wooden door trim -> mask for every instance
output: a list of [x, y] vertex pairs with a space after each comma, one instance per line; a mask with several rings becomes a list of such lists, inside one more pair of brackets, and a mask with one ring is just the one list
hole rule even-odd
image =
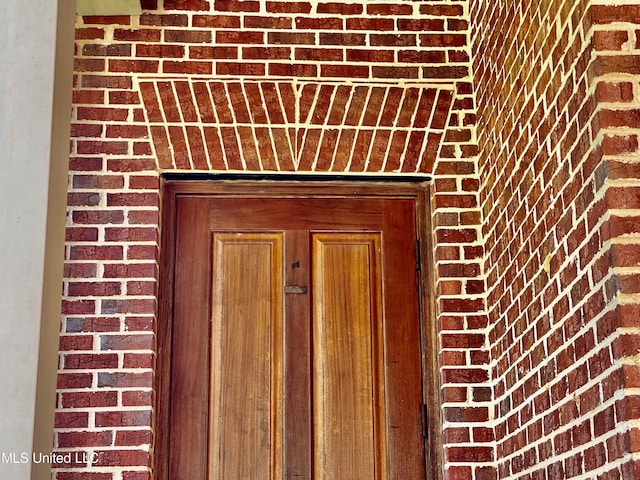
[[158, 308], [153, 424], [154, 434], [153, 463], [155, 480], [169, 480], [169, 438], [168, 434], [170, 403], [170, 355], [172, 335], [173, 295], [175, 271], [176, 219], [177, 199], [182, 196], [194, 196], [280, 198], [395, 198], [411, 199], [415, 202], [417, 239], [421, 244], [420, 268], [418, 272], [423, 361], [422, 365], [424, 400], [429, 412], [427, 450], [425, 454], [427, 476], [428, 480], [436, 480], [443, 477], [443, 455], [438, 332], [435, 316], [435, 285], [433, 271], [434, 261], [431, 237], [431, 213], [430, 200], [433, 185], [429, 182], [378, 182], [320, 181], [224, 180], [220, 181], [163, 179], [161, 187], [161, 236], [159, 266]]

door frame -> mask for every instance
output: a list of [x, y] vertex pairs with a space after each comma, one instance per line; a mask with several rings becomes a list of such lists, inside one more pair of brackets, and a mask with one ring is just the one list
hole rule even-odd
[[433, 270], [435, 265], [432, 242], [431, 209], [432, 183], [428, 181], [415, 182], [359, 180], [355, 181], [299, 180], [201, 180], [162, 178], [161, 187], [161, 209], [158, 296], [158, 315], [156, 327], [156, 359], [154, 379], [153, 452], [153, 477], [157, 480], [168, 480], [168, 471], [170, 449], [168, 431], [169, 427], [173, 301], [175, 266], [176, 214], [178, 197], [188, 195], [205, 196], [244, 197], [345, 198], [361, 197], [376, 198], [400, 198], [413, 200], [416, 211], [416, 233], [421, 253], [417, 261], [418, 296], [420, 316], [423, 386], [423, 400], [428, 412], [424, 425], [427, 434], [425, 452], [426, 471], [428, 480], [436, 480], [443, 477], [442, 412], [439, 358], [439, 338], [435, 311], [435, 278]]

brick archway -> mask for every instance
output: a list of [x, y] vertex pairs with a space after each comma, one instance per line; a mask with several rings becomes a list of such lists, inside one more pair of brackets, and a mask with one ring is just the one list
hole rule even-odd
[[404, 87], [388, 84], [362, 84], [290, 81], [268, 81], [184, 79], [141, 81], [140, 88], [160, 169], [272, 172], [314, 171], [319, 172], [432, 173], [449, 116], [453, 95], [451, 87], [409, 86]]

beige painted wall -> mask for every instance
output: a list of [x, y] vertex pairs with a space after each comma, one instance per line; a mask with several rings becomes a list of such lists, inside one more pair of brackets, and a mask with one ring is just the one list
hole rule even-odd
[[140, 0], [102, 0], [98, 1], [94, 0], [76, 0], [76, 12], [80, 15], [140, 15], [142, 12]]

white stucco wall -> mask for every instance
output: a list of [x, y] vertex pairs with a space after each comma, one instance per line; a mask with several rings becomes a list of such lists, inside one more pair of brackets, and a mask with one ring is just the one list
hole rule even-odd
[[21, 454], [37, 451], [49, 453], [51, 449], [60, 310], [60, 290], [62, 269], [73, 44], [74, 0], [3, 0], [0, 4], [0, 171], [0, 412], [0, 479], [49, 478], [49, 465], [32, 466], [22, 462]]

